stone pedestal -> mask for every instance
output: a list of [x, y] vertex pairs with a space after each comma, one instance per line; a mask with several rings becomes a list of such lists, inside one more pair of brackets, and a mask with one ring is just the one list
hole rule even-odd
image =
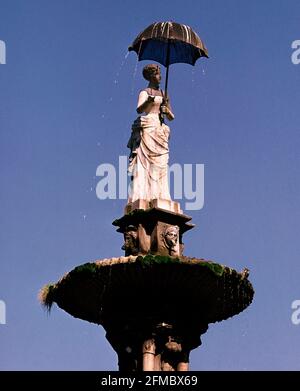
[[188, 371], [189, 365], [189, 357], [191, 350], [196, 348], [201, 345], [201, 341], [200, 336], [207, 331], [208, 325], [198, 326], [194, 328], [189, 325], [177, 323], [170, 324], [162, 322], [160, 323], [153, 318], [143, 318], [139, 317], [136, 321], [125, 324], [119, 323], [117, 329], [109, 325], [106, 335], [107, 339], [118, 355], [118, 360], [119, 370], [124, 371]]
[[[183, 214], [174, 212], [155, 206], [147, 209], [135, 209], [131, 212], [126, 214], [121, 218], [114, 221], [113, 225], [120, 227], [116, 230], [124, 235], [124, 244], [122, 248], [125, 252], [125, 256], [141, 254], [155, 254], [175, 256], [179, 256], [183, 255], [183, 234], [195, 226], [190, 223], [191, 217]], [[155, 202], [155, 205], [160, 204]]]
[[181, 214], [184, 212], [181, 210], [180, 203], [171, 200], [159, 199], [155, 199], [150, 201], [148, 200], [139, 199], [135, 201], [126, 205], [124, 211], [125, 214], [131, 213], [135, 210], [145, 210], [153, 208], [164, 209], [164, 210], [176, 213]]

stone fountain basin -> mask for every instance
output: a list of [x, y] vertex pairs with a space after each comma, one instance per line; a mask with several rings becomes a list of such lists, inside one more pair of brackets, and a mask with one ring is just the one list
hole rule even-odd
[[74, 317], [105, 326], [120, 321], [125, 318], [141, 318], [153, 317], [160, 320], [186, 322], [202, 325], [221, 321], [229, 318], [239, 313], [248, 307], [252, 301], [254, 294], [253, 288], [245, 272], [240, 273], [226, 266], [210, 261], [182, 256], [178, 257], [151, 255], [144, 256], [131, 256], [99, 260], [79, 266], [74, 269], [61, 278], [57, 283], [47, 285], [41, 290], [40, 297], [42, 303], [50, 309], [54, 303]]

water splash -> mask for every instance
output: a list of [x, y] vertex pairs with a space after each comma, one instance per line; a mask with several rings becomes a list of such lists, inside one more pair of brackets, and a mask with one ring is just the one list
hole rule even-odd
[[87, 217], [87, 214], [86, 214], [82, 212], [80, 212], [81, 218], [84, 220], [82, 221], [86, 221]]
[[131, 95], [135, 94], [134, 93], [135, 82], [136, 78], [138, 63], [138, 59], [137, 57], [135, 66], [134, 70], [132, 83], [131, 90]]
[[116, 73], [114, 80], [114, 84], [118, 84], [119, 80], [119, 77], [122, 70], [124, 66], [129, 55], [129, 54], [128, 50], [125, 55], [117, 72]]
[[195, 81], [195, 69], [193, 66], [192, 71], [192, 83], [196, 82]]
[[86, 193], [92, 192], [94, 189], [93, 185], [91, 186], [87, 189], [86, 188]]
[[[108, 105], [110, 105], [116, 92], [115, 89], [119, 82], [121, 72], [123, 69], [127, 59], [129, 55], [129, 53], [127, 50], [126, 53], [114, 77], [112, 82], [113, 86], [112, 90], [112, 94], [109, 98], [107, 102]], [[109, 111], [108, 109], [104, 112], [102, 112], [101, 117], [103, 119], [107, 117], [107, 112]]]
[[134, 88], [136, 77], [138, 64], [140, 52], [141, 50], [142, 42], [141, 40], [138, 52], [135, 66], [133, 76], [132, 86], [131, 90], [131, 94], [132, 96], [134, 92]]

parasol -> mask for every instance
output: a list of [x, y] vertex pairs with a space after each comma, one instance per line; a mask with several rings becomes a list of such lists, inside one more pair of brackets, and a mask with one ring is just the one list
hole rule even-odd
[[134, 51], [137, 53], [139, 61], [146, 60], [153, 60], [165, 66], [166, 67], [165, 96], [167, 96], [168, 79], [169, 71], [169, 65], [176, 63], [186, 63], [194, 66], [196, 62], [200, 57], [208, 57], [208, 52], [203, 42], [197, 34], [192, 29], [192, 28], [186, 25], [168, 21], [169, 22], [161, 22], [153, 23], [138, 35], [132, 44], [128, 49], [130, 51]]

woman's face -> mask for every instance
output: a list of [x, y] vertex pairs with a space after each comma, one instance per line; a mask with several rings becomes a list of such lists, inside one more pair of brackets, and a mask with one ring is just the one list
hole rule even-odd
[[161, 75], [160, 68], [156, 68], [158, 69], [153, 73], [151, 74], [150, 81], [151, 83], [159, 85], [159, 84], [161, 80]]

